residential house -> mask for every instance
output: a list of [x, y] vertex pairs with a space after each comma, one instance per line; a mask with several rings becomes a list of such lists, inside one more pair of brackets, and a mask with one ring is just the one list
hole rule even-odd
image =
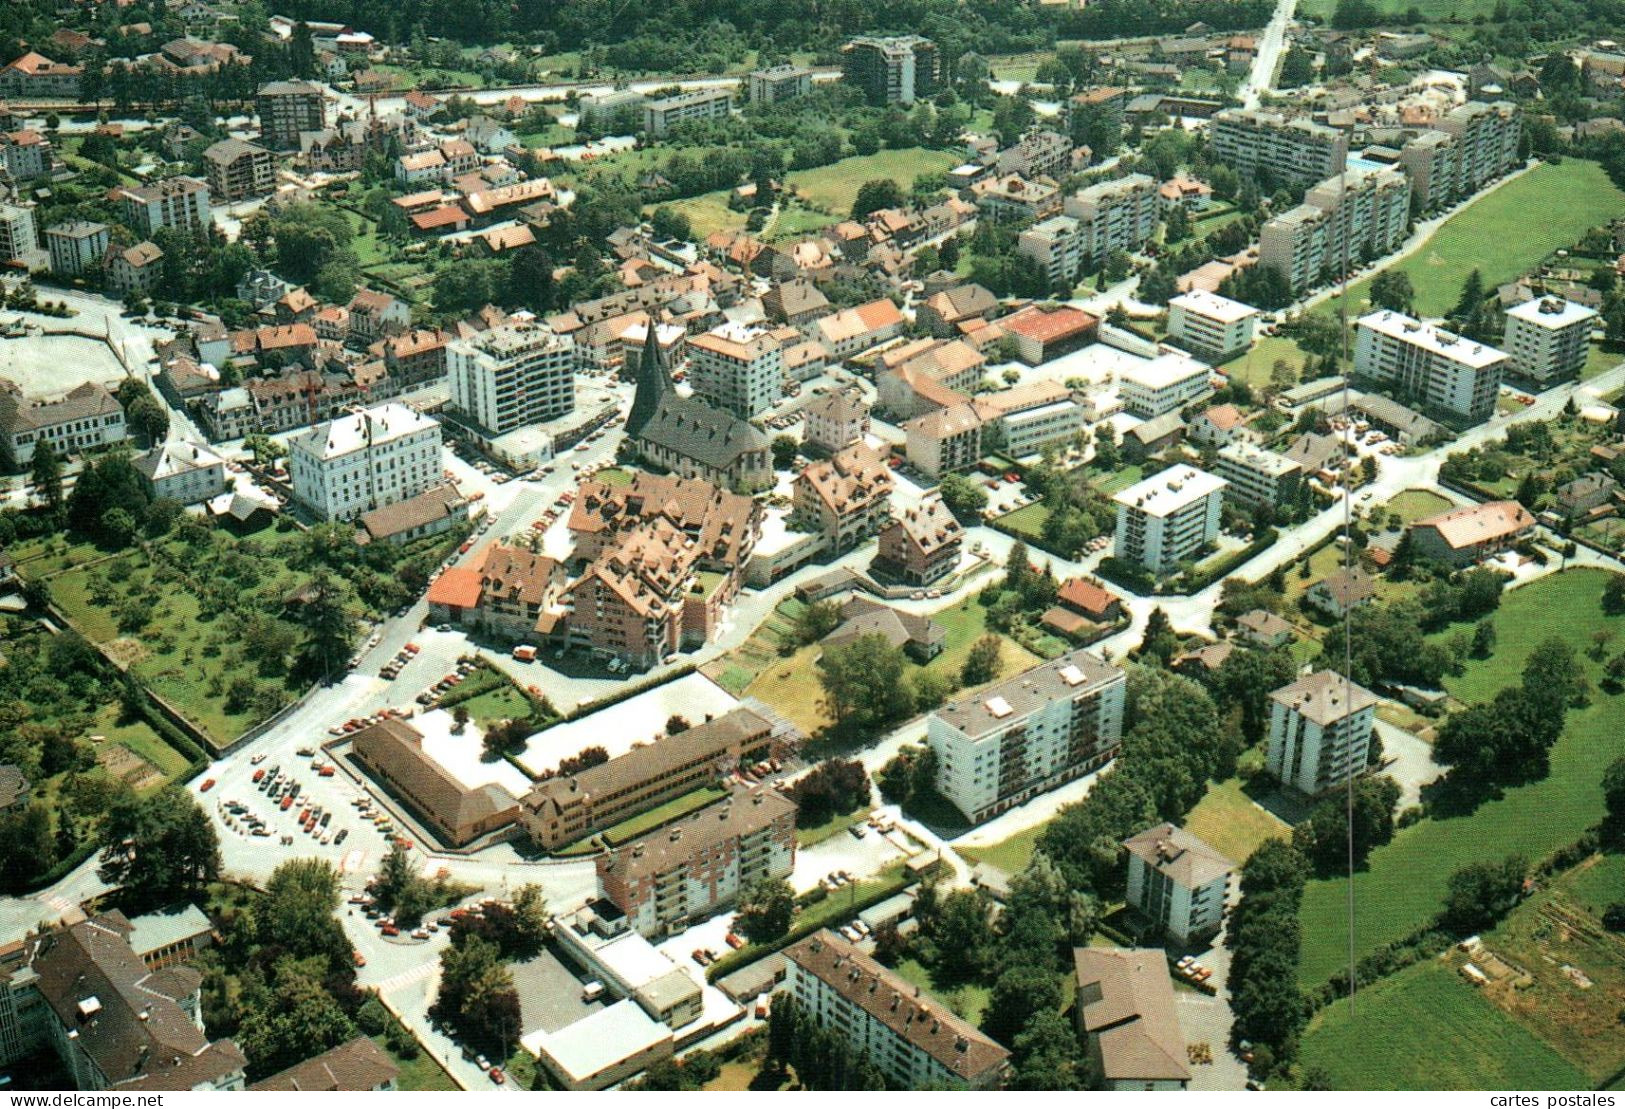
[[1192, 1077], [1185, 1035], [1182, 1029], [1166, 955], [1162, 948], [1116, 949], [1086, 947], [1073, 949], [1077, 996], [1073, 1006], [1074, 1023], [1106, 1090], [1186, 1090]]
[[1374, 579], [1362, 569], [1355, 567], [1337, 571], [1312, 585], [1304, 595], [1305, 603], [1329, 617], [1340, 621], [1352, 609], [1374, 602], [1377, 596]]
[[932, 497], [897, 516], [881, 529], [876, 565], [903, 583], [914, 586], [929, 585], [954, 571], [957, 565], [965, 531], [939, 497]]

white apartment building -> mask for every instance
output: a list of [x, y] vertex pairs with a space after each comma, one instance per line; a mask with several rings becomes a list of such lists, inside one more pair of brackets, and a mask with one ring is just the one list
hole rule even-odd
[[60, 276], [78, 276], [100, 269], [110, 241], [110, 229], [106, 224], [81, 220], [55, 225], [47, 229], [45, 234], [47, 246], [50, 255], [52, 272]]
[[1357, 321], [1354, 361], [1355, 377], [1396, 386], [1402, 402], [1409, 398], [1477, 424], [1491, 417], [1508, 356], [1501, 351], [1392, 311], [1373, 312]]
[[652, 137], [662, 137], [673, 127], [689, 121], [728, 117], [732, 104], [732, 91], [726, 87], [693, 91], [649, 102], [644, 105], [644, 130]]
[[178, 176], [139, 187], [123, 187], [118, 193], [124, 217], [141, 235], [149, 237], [158, 229], [165, 228], [202, 235], [209, 228], [211, 219], [210, 190], [205, 182], [192, 177]]
[[1238, 440], [1227, 445], [1218, 451], [1215, 470], [1228, 484], [1224, 496], [1235, 503], [1248, 508], [1266, 505], [1274, 509], [1294, 503], [1302, 493], [1303, 469], [1298, 462], [1248, 442]]
[[533, 324], [509, 324], [447, 345], [447, 365], [452, 405], [489, 432], [498, 435], [555, 418], [574, 410], [574, 340]]
[[1428, 129], [1401, 147], [1399, 162], [1411, 179], [1413, 193], [1421, 211], [1434, 211], [1448, 206], [1460, 198], [1460, 151], [1456, 136], [1444, 131]]
[[1227, 163], [1245, 179], [1263, 170], [1278, 184], [1319, 180], [1343, 171], [1347, 161], [1348, 137], [1343, 131], [1304, 119], [1290, 119], [1278, 113], [1232, 108], [1215, 113], [1212, 134], [1212, 155]]
[[781, 343], [765, 329], [731, 322], [691, 338], [687, 343], [691, 381], [695, 394], [714, 406], [726, 410], [748, 420], [771, 407], [782, 398], [785, 375]]
[[1365, 769], [1377, 700], [1376, 695], [1334, 671], [1317, 671], [1271, 693], [1269, 737], [1265, 768], [1281, 782], [1313, 797], [1342, 785]]
[[1076, 282], [1083, 272], [1086, 259], [1084, 237], [1079, 220], [1065, 215], [1056, 215], [1041, 221], [1022, 231], [1018, 237], [1018, 251], [1034, 260], [1043, 267], [1052, 287], [1058, 287]]
[[1085, 650], [1076, 650], [975, 694], [939, 708], [929, 717], [927, 740], [937, 759], [937, 788], [972, 824], [981, 822], [1099, 767], [1115, 754], [1121, 739], [1126, 685], [1126, 673]]
[[894, 1088], [919, 1090], [943, 1088], [998, 1089], [1008, 1068], [1008, 1051], [955, 1014], [944, 1001], [930, 995], [825, 928], [785, 949], [786, 991], [795, 998], [803, 1017], [840, 1035], [854, 1058], [865, 1055]]
[[1128, 855], [1126, 902], [1159, 925], [1179, 943], [1186, 944], [1218, 933], [1235, 864], [1191, 833], [1169, 822], [1150, 828], [1124, 842]]
[[1517, 105], [1506, 101], [1490, 103], [1471, 101], [1451, 110], [1436, 123], [1437, 128], [1455, 137], [1457, 141], [1457, 195], [1465, 197], [1481, 189], [1486, 183], [1507, 173], [1518, 165], [1522, 125], [1521, 111]]
[[813, 71], [808, 68], [785, 64], [750, 72], [748, 81], [750, 103], [775, 103], [808, 95], [812, 88]]
[[37, 227], [34, 218], [33, 206], [28, 204], [16, 204], [0, 201], [0, 261], [11, 261], [25, 258], [38, 250]]
[[1160, 197], [1157, 182], [1148, 175], [1137, 173], [1089, 186], [1066, 198], [1063, 207], [1064, 214], [1077, 220], [1084, 240], [1083, 253], [1089, 263], [1099, 265], [1114, 251], [1137, 252], [1154, 235], [1160, 211]]
[[1168, 329], [1169, 341], [1212, 363], [1219, 363], [1246, 352], [1254, 342], [1259, 312], [1256, 308], [1202, 289], [1194, 289], [1168, 300]]
[[1167, 352], [1123, 372], [1119, 379], [1119, 392], [1126, 410], [1133, 415], [1147, 420], [1176, 411], [1212, 395], [1211, 367], [1182, 353]]
[[1114, 495], [1117, 512], [1114, 555], [1161, 577], [1173, 573], [1181, 561], [1191, 558], [1217, 538], [1226, 481], [1183, 463], [1154, 475]]
[[441, 484], [442, 478], [442, 445], [440, 424], [402, 404], [392, 403], [357, 411], [288, 438], [290, 478], [294, 497], [324, 521], [351, 520], [365, 512], [402, 502]]
[[1587, 360], [1589, 337], [1598, 315], [1594, 309], [1555, 297], [1540, 297], [1513, 307], [1506, 312], [1503, 345], [1509, 358], [1508, 370], [1542, 384], [1577, 378]]
[[1379, 257], [1397, 248], [1405, 237], [1410, 213], [1410, 177], [1394, 166], [1385, 166], [1373, 170], [1345, 172], [1322, 182], [1307, 192], [1304, 203], [1266, 221], [1260, 230], [1260, 264], [1281, 270], [1296, 294], [1369, 259]]
[[1045, 444], [1056, 442], [1065, 443], [1076, 437], [1085, 425], [1083, 407], [1069, 398], [1006, 414], [999, 419], [998, 424], [1002, 437], [1001, 452], [1012, 458], [1023, 458], [1040, 453]]

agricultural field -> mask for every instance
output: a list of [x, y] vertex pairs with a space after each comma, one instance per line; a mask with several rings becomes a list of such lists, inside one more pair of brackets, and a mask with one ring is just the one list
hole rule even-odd
[[[1617, 726], [1625, 707], [1625, 696], [1597, 689], [1601, 667], [1583, 652], [1577, 656], [1595, 686], [1590, 705], [1570, 712], [1566, 729], [1551, 751], [1549, 777], [1539, 782], [1509, 790], [1465, 815], [1425, 819], [1397, 833], [1392, 842], [1372, 852], [1367, 868], [1355, 876], [1358, 917], [1355, 949], [1359, 954], [1412, 932], [1439, 909], [1449, 875], [1467, 863], [1497, 860], [1515, 852], [1534, 860], [1571, 841], [1602, 815], [1602, 771], [1625, 752], [1625, 736]], [[1497, 647], [1489, 659], [1468, 661], [1464, 675], [1445, 680], [1450, 694], [1467, 703], [1487, 700], [1500, 688], [1517, 683], [1524, 662], [1537, 643], [1556, 633], [1573, 644], [1587, 643], [1596, 629], [1625, 633], [1625, 616], [1605, 616], [1599, 603], [1608, 572], [1590, 568], [1565, 571], [1508, 592], [1495, 616]], [[1306, 988], [1322, 983], [1347, 960], [1348, 939], [1344, 879], [1310, 881], [1301, 912], [1304, 942], [1300, 979]]]
[[[1425, 317], [1438, 317], [1451, 309], [1458, 298], [1466, 275], [1477, 268], [1488, 290], [1528, 272], [1555, 251], [1579, 240], [1589, 230], [1625, 214], [1625, 193], [1614, 185], [1596, 162], [1570, 158], [1559, 164], [1543, 164], [1478, 199], [1440, 226], [1420, 249], [1396, 265], [1409, 276], [1414, 287], [1416, 310]], [[1367, 277], [1350, 288], [1350, 316], [1366, 309], [1371, 278]], [[1335, 296], [1323, 301], [1316, 311], [1335, 314], [1338, 300]], [[1538, 221], [1526, 218], [1530, 210], [1544, 213]]]
[[1346, 998], [1333, 1003], [1315, 1017], [1300, 1046], [1300, 1067], [1323, 1069], [1330, 1077], [1333, 1090], [1584, 1089], [1592, 1086], [1584, 1074], [1550, 1047], [1532, 1039], [1444, 961], [1430, 960], [1361, 990], [1352, 1006]]

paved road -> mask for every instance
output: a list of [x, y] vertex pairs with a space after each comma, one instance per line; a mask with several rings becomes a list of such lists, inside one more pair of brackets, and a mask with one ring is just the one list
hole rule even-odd
[[1273, 86], [1286, 43], [1286, 33], [1294, 17], [1297, 0], [1279, 0], [1270, 21], [1259, 36], [1257, 55], [1245, 86], [1241, 91], [1243, 106], [1250, 109], [1257, 107], [1264, 93], [1268, 92]]

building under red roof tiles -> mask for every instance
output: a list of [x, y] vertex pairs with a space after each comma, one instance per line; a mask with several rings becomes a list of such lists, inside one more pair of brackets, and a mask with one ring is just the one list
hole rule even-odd
[[443, 608], [449, 611], [452, 619], [456, 619], [460, 614], [460, 610], [471, 610], [477, 607], [481, 596], [482, 576], [480, 570], [467, 567], [452, 567], [443, 571], [428, 590], [426, 599], [431, 608]]
[[1024, 361], [1037, 365], [1085, 344], [1096, 334], [1100, 320], [1093, 315], [1076, 308], [1064, 306], [1049, 308], [1033, 305], [997, 321], [1004, 332], [1016, 338]]

